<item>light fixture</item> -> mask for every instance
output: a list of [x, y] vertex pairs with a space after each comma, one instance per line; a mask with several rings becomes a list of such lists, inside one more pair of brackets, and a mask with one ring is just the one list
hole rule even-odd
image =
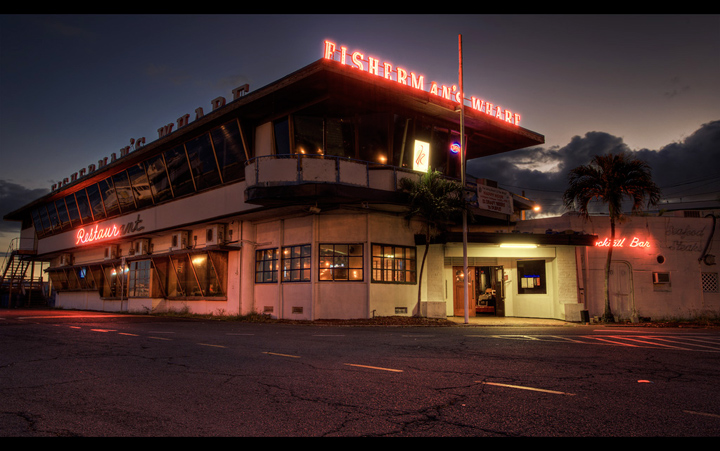
[[523, 243], [501, 243], [500, 246], [502, 248], [537, 248], [537, 244]]

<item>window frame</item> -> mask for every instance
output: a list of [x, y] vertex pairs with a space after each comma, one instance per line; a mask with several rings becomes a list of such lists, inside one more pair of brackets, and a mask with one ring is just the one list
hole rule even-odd
[[[318, 254], [318, 282], [364, 282], [364, 268], [365, 260], [364, 243], [320, 243]], [[354, 246], [360, 250], [360, 254], [351, 254], [350, 246]], [[353, 271], [360, 270], [360, 277], [350, 277]], [[340, 264], [344, 258], [347, 258], [347, 266], [335, 266]], [[349, 248], [343, 256], [341, 248], [345, 246]], [[329, 277], [323, 278], [323, 271], [329, 271]], [[360, 262], [360, 266], [353, 266], [351, 262]], [[328, 268], [326, 265], [328, 258], [332, 264]], [[329, 246], [331, 254], [327, 255], [325, 253]], [[346, 271], [346, 276], [341, 278], [342, 271]]]
[[[277, 247], [273, 248], [261, 249], [256, 250], [255, 257], [255, 283], [278, 283], [279, 261], [280, 254]], [[270, 275], [269, 280], [264, 276], [268, 274]]]
[[[417, 283], [417, 250], [416, 246], [408, 246], [378, 243], [371, 243], [371, 282], [376, 283], [385, 283], [413, 285]], [[397, 251], [402, 250], [402, 257], [397, 259]], [[412, 275], [412, 280], [399, 280], [406, 279], [408, 274]], [[400, 262], [404, 263], [404, 267], [397, 267]], [[392, 256], [386, 253], [388, 249], [392, 251]], [[407, 255], [408, 250], [412, 250], [412, 256]], [[375, 252], [379, 250], [379, 255]], [[385, 266], [390, 263], [389, 267]], [[379, 262], [379, 266], [375, 265]], [[400, 277], [401, 273], [403, 277]]]
[[[291, 283], [300, 282], [310, 282], [312, 277], [312, 246], [309, 244], [284, 246], [280, 255], [281, 260], [280, 267], [282, 269], [281, 276], [281, 280], [283, 283], [287, 282]], [[294, 278], [292, 273], [297, 273], [298, 277]], [[297, 248], [298, 254], [294, 255]]]
[[[543, 259], [530, 259], [526, 260], [517, 260], [517, 281], [518, 294], [547, 294], [547, 262]], [[527, 263], [528, 268], [524, 268]], [[531, 283], [529, 279], [534, 279]], [[529, 284], [533, 284], [532, 288]]]

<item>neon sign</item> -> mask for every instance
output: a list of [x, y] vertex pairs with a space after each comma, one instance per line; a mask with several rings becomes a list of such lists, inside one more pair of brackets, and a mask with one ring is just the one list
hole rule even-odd
[[414, 145], [413, 168], [416, 171], [427, 172], [429, 168], [429, 143], [417, 140], [416, 140]]
[[88, 227], [87, 229], [81, 227], [76, 233], [76, 244], [89, 244], [93, 242], [111, 239], [129, 233], [138, 232], [145, 228], [139, 224], [143, 221], [138, 214], [137, 219], [124, 225], [119, 225], [115, 224], [105, 227], [101, 227], [98, 225]]
[[453, 142], [450, 147], [450, 151], [454, 154], [458, 154], [460, 151], [460, 144], [456, 142]]
[[[627, 247], [638, 248], [650, 248], [650, 241], [643, 241], [637, 237], [633, 237], [629, 243]], [[626, 242], [626, 238], [621, 238], [619, 239], [615, 239], [612, 243], [612, 247], [616, 248], [620, 248], [624, 247]], [[611, 247], [611, 241], [608, 237], [603, 240], [597, 241], [595, 244], [596, 247]]]
[[[339, 50], [334, 42], [326, 40], [324, 44], [324, 58], [329, 60], [336, 61], [343, 65], [349, 65], [371, 75], [382, 77], [416, 89], [424, 91], [424, 77], [399, 66], [393, 68], [393, 64], [370, 56], [365, 61], [365, 55], [359, 51], [349, 52], [345, 46], [340, 46]], [[499, 106], [481, 99], [471, 96], [469, 106], [473, 109], [486, 114], [513, 125], [520, 126], [520, 114], [512, 112]], [[466, 100], [463, 93], [458, 92], [458, 88], [454, 85], [450, 87], [443, 85], [439, 86], [434, 80], [430, 85], [429, 92], [440, 97], [460, 103]], [[334, 55], [339, 51], [339, 59]]]

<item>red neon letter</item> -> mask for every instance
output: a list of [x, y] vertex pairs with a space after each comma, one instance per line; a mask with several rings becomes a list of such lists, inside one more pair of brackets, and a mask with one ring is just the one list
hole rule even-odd
[[352, 60], [353, 62], [360, 70], [364, 70], [364, 67], [362, 59], [365, 56], [359, 52], [355, 51], [352, 55]]
[[326, 40], [325, 43], [325, 47], [324, 58], [327, 59], [333, 60], [334, 58], [335, 44], [331, 42]]

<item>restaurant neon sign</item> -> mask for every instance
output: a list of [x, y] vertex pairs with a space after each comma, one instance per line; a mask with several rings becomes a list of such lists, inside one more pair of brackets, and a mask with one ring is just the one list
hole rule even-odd
[[[326, 40], [324, 44], [324, 58], [330, 60], [339, 62], [343, 65], [348, 65], [372, 75], [382, 77], [425, 92], [424, 77], [399, 66], [394, 67], [391, 63], [369, 56], [365, 60], [365, 55], [360, 50], [349, 53], [347, 47], [341, 45], [339, 50], [334, 42]], [[471, 96], [469, 106], [473, 109], [519, 127], [520, 121], [520, 115], [487, 101]], [[458, 103], [464, 103], [464, 94], [459, 92], [456, 85], [448, 86], [438, 84], [432, 80], [429, 89], [430, 93]], [[339, 51], [339, 57], [335, 57]]]
[[139, 214], [137, 219], [124, 225], [119, 225], [115, 224], [105, 227], [101, 227], [98, 225], [78, 229], [76, 233], [76, 244], [89, 244], [93, 242], [111, 239], [129, 233], [137, 232], [143, 230], [145, 226], [139, 225], [142, 221]]

